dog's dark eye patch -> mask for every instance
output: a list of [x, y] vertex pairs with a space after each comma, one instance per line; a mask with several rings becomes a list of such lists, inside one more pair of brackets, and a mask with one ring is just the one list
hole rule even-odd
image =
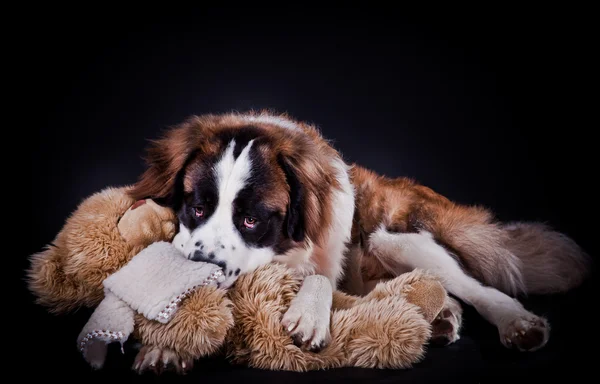
[[[250, 216], [256, 219], [260, 222], [268, 221], [272, 216], [278, 213], [276, 210], [266, 207], [262, 202], [258, 196], [246, 198], [246, 193], [241, 193], [243, 194], [238, 194], [238, 196], [234, 202], [234, 217], [239, 216], [243, 217]], [[247, 193], [251, 195], [251, 192]]]
[[[269, 168], [264, 164], [264, 160], [258, 155], [256, 151], [251, 151], [250, 155], [252, 163], [252, 167], [250, 176], [245, 187], [239, 191], [234, 202], [233, 213], [233, 222], [246, 243], [252, 246], [261, 247], [266, 247], [274, 245], [280, 237], [282, 228], [283, 214], [275, 209], [267, 206], [263, 203], [263, 199], [266, 194], [269, 187], [272, 183]], [[257, 221], [253, 228], [247, 228], [244, 224], [244, 219], [248, 216], [254, 217]]]
[[283, 219], [281, 215], [275, 213], [265, 220], [260, 220], [251, 228], [247, 228], [244, 224], [244, 216], [234, 216], [234, 223], [241, 236], [248, 245], [261, 248], [273, 246], [277, 242], [281, 235], [281, 231]]
[[263, 221], [268, 219], [275, 211], [264, 205], [264, 197], [270, 194], [270, 190], [274, 182], [271, 168], [266, 160], [258, 149], [258, 145], [252, 147], [249, 156], [251, 164], [251, 169], [244, 188], [239, 191], [234, 202], [234, 212], [241, 213], [252, 216]]
[[[183, 203], [178, 213], [179, 220], [191, 231], [200, 226], [213, 214], [219, 199], [216, 182], [213, 175], [204, 175], [201, 180], [194, 181], [192, 191], [184, 195], [183, 199]], [[195, 207], [202, 207], [203, 213], [201, 219], [195, 215]]]

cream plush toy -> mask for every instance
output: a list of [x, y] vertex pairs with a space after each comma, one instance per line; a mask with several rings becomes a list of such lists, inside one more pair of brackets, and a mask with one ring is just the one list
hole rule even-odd
[[297, 293], [302, 280], [284, 265], [270, 264], [239, 278], [229, 291], [217, 288], [221, 272], [217, 266], [187, 260], [177, 249], [180, 239], [176, 238], [177, 221], [173, 212], [149, 200], [134, 202], [126, 193], [127, 187], [105, 189], [86, 198], [70, 216], [52, 243], [40, 252], [31, 256], [27, 281], [39, 304], [56, 314], [63, 314], [80, 307], [94, 308], [93, 314], [82, 329], [76, 344], [86, 361], [96, 368], [102, 368], [106, 355], [106, 344], [134, 338], [145, 346], [138, 355], [134, 368], [141, 372], [153, 366], [157, 368], [168, 354], [172, 364], [180, 373], [193, 368], [193, 360], [221, 352], [232, 362], [264, 369], [303, 371], [349, 366], [408, 369], [423, 358], [434, 330], [432, 324], [449, 297], [437, 278], [418, 270], [379, 284], [365, 297], [350, 296], [339, 291], [334, 293], [331, 321], [332, 342], [318, 353], [306, 351], [296, 346], [280, 324], [281, 318]]

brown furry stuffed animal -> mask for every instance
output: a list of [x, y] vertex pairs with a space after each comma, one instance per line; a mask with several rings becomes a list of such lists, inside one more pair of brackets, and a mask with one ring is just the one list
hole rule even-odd
[[[284, 265], [270, 264], [240, 278], [228, 292], [211, 285], [199, 288], [182, 301], [176, 313], [167, 324], [136, 314], [132, 337], [144, 344], [133, 366], [139, 372], [149, 369], [160, 371], [163, 361], [182, 373], [192, 368], [194, 360], [222, 351], [233, 362], [264, 369], [302, 371], [349, 366], [383, 368], [408, 368], [422, 359], [432, 335], [432, 323], [448, 298], [447, 293], [435, 277], [418, 270], [378, 284], [368, 295], [361, 297], [347, 295], [339, 291], [334, 293], [331, 321], [332, 342], [319, 353], [306, 351], [296, 346], [280, 324], [281, 318], [295, 296], [302, 280]], [[66, 313], [79, 307], [96, 308], [104, 298], [103, 281], [122, 267], [153, 242], [174, 240], [177, 220], [172, 211], [149, 200], [135, 202], [126, 193], [127, 187], [105, 189], [85, 199], [70, 216], [54, 241], [42, 251], [31, 256], [28, 277], [29, 288], [37, 298], [36, 302], [54, 313]]]

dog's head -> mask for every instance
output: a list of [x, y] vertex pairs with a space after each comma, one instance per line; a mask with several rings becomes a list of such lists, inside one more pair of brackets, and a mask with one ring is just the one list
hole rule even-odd
[[185, 244], [179, 244], [189, 259], [217, 264], [223, 268], [228, 280], [222, 286], [229, 287], [240, 274], [249, 272], [294, 248], [307, 246], [312, 243], [320, 244], [331, 219], [330, 192], [336, 182], [332, 161], [337, 154], [324, 141], [313, 127], [300, 124], [284, 117], [261, 114], [228, 114], [194, 117], [167, 131], [163, 137], [153, 142], [148, 151], [147, 158], [148, 167], [130, 193], [136, 199], [151, 198], [160, 204], [172, 207], [177, 213], [181, 230], [187, 234], [178, 238], [186, 239]]

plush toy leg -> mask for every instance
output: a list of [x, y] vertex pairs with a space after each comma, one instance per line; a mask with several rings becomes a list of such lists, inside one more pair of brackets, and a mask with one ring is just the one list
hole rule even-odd
[[338, 290], [333, 292], [332, 308], [333, 310], [348, 309], [353, 307], [360, 302], [360, 298], [357, 296], [350, 295]]
[[125, 188], [108, 188], [86, 198], [71, 215], [53, 241], [43, 252], [36, 253], [30, 257], [31, 264], [27, 272], [29, 289], [37, 296], [37, 303], [45, 306], [52, 312], [60, 313], [73, 310], [81, 306], [94, 307], [98, 305], [103, 297], [102, 281], [109, 275], [125, 264], [131, 256], [138, 252], [141, 248], [134, 250], [119, 233], [117, 226], [121, 215], [135, 202], [126, 193]]
[[139, 314], [135, 317], [136, 328], [133, 336], [144, 345], [164, 350], [171, 350], [177, 354], [177, 358], [192, 360], [212, 354], [222, 347], [227, 333], [233, 325], [232, 305], [230, 300], [226, 297], [226, 291], [212, 287], [204, 287], [191, 294], [182, 304], [171, 320], [166, 324], [150, 320]]
[[344, 310], [335, 311], [332, 318], [333, 347], [348, 354], [348, 360], [343, 364], [368, 368], [391, 368], [400, 369], [410, 367], [424, 357], [426, 345], [432, 334], [431, 324], [444, 306], [448, 297], [445, 290], [437, 278], [422, 271], [416, 270], [392, 279], [381, 282], [367, 295], [363, 297], [351, 296], [338, 292], [334, 295], [334, 303]]
[[[97, 305], [103, 298], [102, 286], [89, 289], [66, 274], [64, 270], [64, 262], [65, 257], [61, 247], [53, 245], [48, 245], [44, 251], [33, 254], [30, 258], [30, 266], [27, 271], [28, 285], [29, 290], [35, 295], [35, 302], [44, 307], [51, 313], [66, 313], [80, 306], [86, 306], [91, 307]], [[55, 243], [60, 244], [60, 234]]]
[[[238, 328], [236, 322], [236, 333], [229, 335], [238, 342], [230, 345], [230, 355], [235, 362], [244, 363], [256, 368], [272, 370], [306, 371], [345, 367], [384, 368], [398, 369], [409, 368], [424, 357], [426, 341], [431, 337], [431, 327], [417, 306], [408, 302], [405, 298], [394, 295], [375, 300], [361, 302], [336, 291], [337, 306], [356, 304], [348, 309], [340, 309], [333, 311], [331, 319], [331, 343], [318, 353], [303, 351], [295, 345], [280, 325], [281, 313], [290, 304], [283, 302], [267, 302], [263, 304], [255, 303], [247, 309], [243, 317], [245, 326]], [[249, 303], [244, 301], [244, 307]], [[234, 316], [238, 319], [239, 313]], [[238, 304], [237, 298], [234, 302]]]
[[[431, 335], [431, 324], [425, 317], [421, 307], [408, 301], [409, 298], [435, 312], [434, 304], [439, 301], [438, 313], [444, 301], [445, 291], [437, 291], [435, 280], [429, 281], [427, 276], [416, 272], [395, 283], [391, 281], [382, 286], [369, 297], [350, 296], [338, 291], [334, 293], [331, 326], [332, 343], [318, 353], [303, 351], [294, 344], [281, 325], [281, 319], [298, 289], [301, 282], [284, 267], [274, 264], [270, 264], [238, 280], [234, 289], [230, 291], [229, 296], [234, 305], [235, 324], [227, 338], [228, 355], [234, 363], [239, 363], [262, 369], [275, 370], [304, 371], [350, 366], [384, 368], [407, 368], [423, 358], [426, 344]], [[429, 290], [437, 298], [429, 301], [420, 290]]]
[[344, 366], [370, 368], [407, 369], [424, 358], [426, 344], [431, 335], [431, 328], [429, 323], [423, 316], [417, 306], [398, 296], [389, 296], [377, 300], [359, 303], [350, 309], [335, 311], [332, 316], [332, 336], [333, 340], [328, 351], [323, 351], [332, 356], [344, 358], [337, 361], [328, 361], [333, 367]]
[[131, 245], [135, 246], [139, 245], [143, 247], [154, 242], [165, 241], [169, 241], [175, 236], [177, 219], [175, 214], [171, 209], [160, 206], [150, 199], [147, 199], [136, 202], [126, 211], [122, 215], [118, 223], [118, 230], [122, 237]]
[[77, 340], [79, 348], [83, 355], [85, 360], [94, 368], [99, 369], [103, 367], [107, 352], [108, 344], [118, 341], [122, 345], [128, 338], [134, 328], [134, 312], [127, 304], [111, 293], [107, 293], [82, 330]]
[[374, 289], [365, 296], [359, 299], [359, 302], [366, 302], [380, 299], [391, 296], [399, 296], [404, 298], [409, 302], [418, 306], [422, 314], [428, 322], [432, 322], [440, 312], [444, 306], [448, 298], [447, 292], [443, 287], [440, 281], [433, 275], [421, 270], [417, 269], [394, 278], [377, 284]]
[[443, 346], [457, 341], [460, 337], [460, 331], [462, 324], [462, 308], [459, 302], [447, 294], [438, 278], [421, 270], [416, 270], [378, 284], [375, 289], [362, 300], [385, 297], [396, 294], [406, 298], [410, 302], [417, 305], [425, 317], [432, 325], [432, 335], [430, 340], [431, 344]]
[[161, 207], [150, 201], [132, 210], [135, 201], [126, 194], [128, 187], [107, 188], [86, 198], [69, 217], [53, 241], [41, 252], [31, 255], [29, 268], [27, 272], [29, 290], [36, 296], [37, 303], [47, 307], [49, 311], [57, 313], [67, 312], [82, 306], [91, 307], [97, 306], [103, 298], [103, 280], [127, 263], [134, 255], [153, 242], [162, 240], [167, 241], [174, 235], [176, 218], [171, 210]]

